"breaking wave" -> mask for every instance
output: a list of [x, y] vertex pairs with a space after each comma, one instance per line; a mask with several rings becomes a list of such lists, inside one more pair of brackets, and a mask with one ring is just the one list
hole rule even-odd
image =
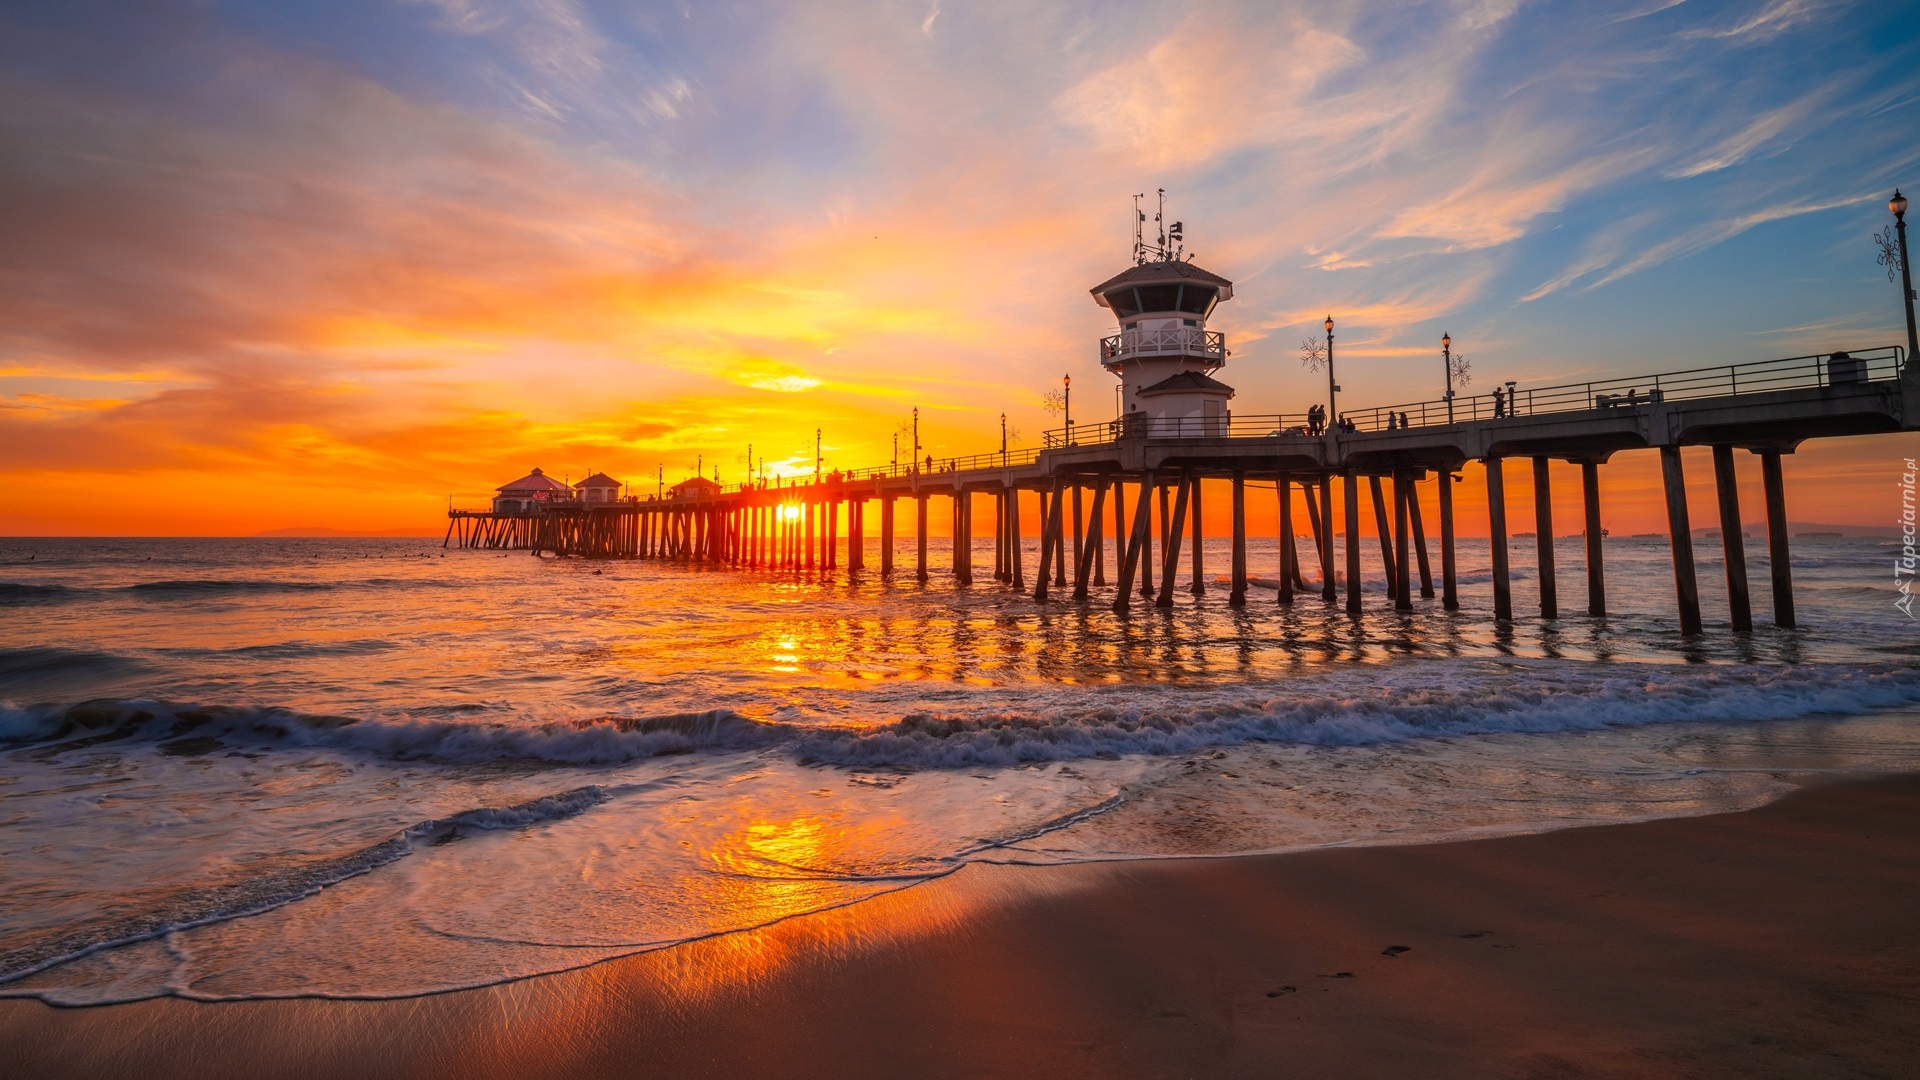
[[1511, 661], [1468, 665], [1412, 662], [1388, 668], [1223, 689], [1123, 688], [1106, 692], [1070, 687], [1018, 695], [1019, 708], [983, 706], [951, 715], [919, 710], [888, 722], [860, 725], [755, 720], [727, 709], [644, 717], [607, 716], [547, 721], [507, 720], [441, 712], [361, 718], [312, 714], [277, 708], [179, 705], [151, 701], [101, 700], [70, 706], [0, 707], [0, 739], [20, 754], [47, 756], [108, 741], [157, 744], [162, 753], [197, 756], [225, 749], [323, 749], [390, 760], [474, 763], [514, 760], [569, 766], [615, 764], [674, 754], [777, 748], [803, 762], [836, 766], [947, 769], [1137, 755], [1169, 755], [1243, 743], [1348, 746], [1502, 733], [1542, 733], [1670, 723], [1767, 721], [1817, 715], [1842, 716], [1920, 705], [1920, 669], [1899, 664], [1693, 667], [1650, 664], [1573, 665]]
[[0, 985], [101, 950], [132, 944], [181, 930], [256, 915], [316, 894], [326, 887], [372, 871], [412, 854], [417, 843], [446, 843], [466, 832], [522, 829], [578, 815], [609, 798], [600, 786], [586, 786], [503, 807], [481, 807], [418, 823], [365, 848], [263, 873], [230, 883], [181, 890], [165, 898], [147, 911], [59, 928], [55, 933], [32, 937], [0, 953]]

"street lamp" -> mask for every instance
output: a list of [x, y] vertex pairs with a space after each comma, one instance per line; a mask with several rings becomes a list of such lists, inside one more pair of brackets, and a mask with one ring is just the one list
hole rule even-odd
[[1063, 410], [1066, 428], [1068, 446], [1072, 444], [1073, 424], [1071, 417], [1070, 375], [1063, 375]]
[[1002, 447], [1001, 451], [1003, 459], [1003, 467], [1006, 463], [1008, 450], [1006, 415], [1003, 411], [1000, 415], [1000, 423], [1002, 439]]
[[1334, 370], [1334, 321], [1329, 314], [1325, 319], [1324, 324], [1327, 340], [1327, 359], [1329, 386], [1329, 397], [1327, 423], [1329, 430], [1332, 430], [1337, 413], [1335, 405], [1335, 395], [1341, 388], [1335, 383]]
[[1443, 350], [1443, 360], [1446, 370], [1446, 385], [1445, 400], [1447, 405], [1449, 425], [1454, 422], [1453, 407], [1454, 391], [1452, 385], [1452, 361], [1450, 351], [1451, 340], [1450, 334], [1443, 332], [1442, 340]]
[[917, 471], [919, 467], [919, 454], [921, 447], [918, 431], [919, 410], [916, 406], [912, 411], [913, 423], [913, 456], [909, 466], [913, 471]]
[[1911, 279], [1904, 214], [1908, 206], [1908, 201], [1897, 188], [1888, 205], [1895, 217], [1899, 248], [1901, 279], [1908, 337], [1908, 362], [1912, 363], [1920, 352], [1920, 335], [1917, 336], [1914, 303], [1916, 298]]
[[816, 427], [816, 454], [815, 483], [818, 484], [820, 479], [822, 461], [821, 448], [821, 429]]

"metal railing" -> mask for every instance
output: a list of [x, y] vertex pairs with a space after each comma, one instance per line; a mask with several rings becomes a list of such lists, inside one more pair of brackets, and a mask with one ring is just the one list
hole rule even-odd
[[1100, 340], [1100, 359], [1104, 363], [1136, 356], [1200, 356], [1223, 363], [1230, 354], [1225, 344], [1224, 334], [1195, 327], [1176, 326], [1156, 329], [1128, 329]]
[[1245, 415], [1228, 412], [1217, 416], [1153, 417], [1134, 414], [1110, 421], [1076, 425], [1043, 432], [1043, 445], [1047, 448], [1099, 445], [1130, 438], [1166, 439], [1310, 437], [1307, 414], [1279, 414]]
[[1641, 407], [1666, 401], [1742, 395], [1783, 390], [1853, 385], [1899, 378], [1905, 351], [1896, 345], [1871, 349], [1830, 353], [1657, 374], [1529, 388], [1485, 394], [1344, 411], [1343, 415], [1360, 431], [1391, 431], [1403, 414], [1408, 428], [1543, 414]]
[[[1510, 394], [1485, 394], [1344, 411], [1357, 432], [1390, 431], [1388, 416], [1405, 416], [1408, 428], [1556, 413], [1637, 408], [1669, 401], [1867, 384], [1900, 378], [1905, 349], [1891, 346], [1639, 376], [1516, 389]], [[1137, 415], [1044, 431], [1042, 446], [829, 472], [818, 478], [820, 486], [1031, 465], [1038, 460], [1043, 450], [1107, 444], [1124, 439], [1313, 439], [1306, 414], [1238, 415], [1230, 412], [1211, 417], [1153, 418]], [[771, 492], [815, 487], [813, 476], [799, 476], [721, 486], [716, 493]], [[613, 504], [564, 499], [545, 504], [553, 509], [659, 503], [653, 495], [626, 496]], [[1209, 337], [1224, 351], [1221, 335], [1209, 333]], [[1199, 333], [1190, 327], [1165, 333]], [[490, 513], [486, 509], [458, 513]]]

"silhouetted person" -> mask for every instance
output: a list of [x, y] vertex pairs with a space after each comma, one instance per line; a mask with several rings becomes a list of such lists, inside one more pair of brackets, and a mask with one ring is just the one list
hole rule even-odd
[[1494, 418], [1503, 418], [1505, 413], [1506, 396], [1501, 388], [1497, 387], [1492, 393], [1493, 399], [1493, 412]]

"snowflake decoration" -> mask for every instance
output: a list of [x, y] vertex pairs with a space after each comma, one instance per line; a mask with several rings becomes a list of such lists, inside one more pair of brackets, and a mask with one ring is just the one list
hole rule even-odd
[[1872, 235], [1879, 249], [1876, 262], [1886, 268], [1887, 277], [1890, 282], [1895, 281], [1901, 266], [1900, 252], [1890, 226]]
[[1302, 364], [1311, 372], [1318, 372], [1326, 360], [1325, 347], [1324, 343], [1318, 338], [1310, 338], [1303, 339], [1300, 349]]

